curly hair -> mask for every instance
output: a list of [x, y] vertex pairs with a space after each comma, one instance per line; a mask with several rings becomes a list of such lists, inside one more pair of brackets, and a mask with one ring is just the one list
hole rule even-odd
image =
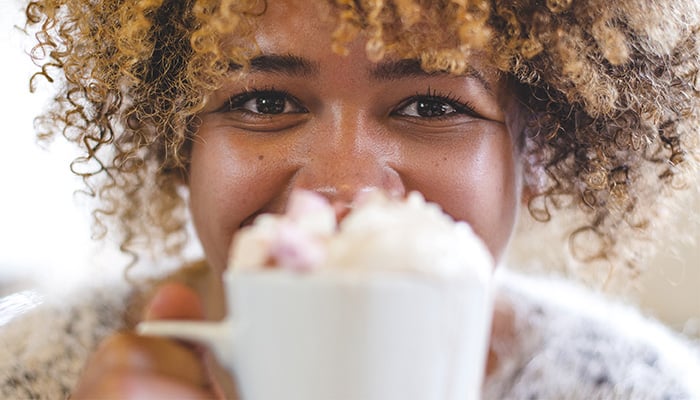
[[[467, 55], [477, 50], [485, 53], [498, 68], [513, 79], [527, 119], [522, 137], [525, 191], [531, 216], [547, 222], [556, 210], [577, 210], [586, 217], [569, 234], [573, 255], [582, 260], [607, 259], [635, 267], [642, 246], [629, 246], [630, 240], [647, 238], [668, 208], [661, 199], [671, 199], [678, 188], [690, 183], [698, 162], [697, 130], [700, 125], [700, 5], [697, 1], [607, 0], [329, 0], [336, 14], [333, 50], [342, 55], [348, 42], [365, 33], [367, 58], [376, 62], [389, 54], [419, 59], [426, 70], [442, 70], [457, 74], [465, 70]], [[38, 41], [31, 54], [41, 70], [34, 76], [62, 82], [51, 109], [39, 118], [40, 138], [61, 135], [80, 146], [83, 155], [72, 162], [72, 171], [82, 177], [89, 193], [100, 200], [94, 212], [96, 232], [104, 234], [107, 226], [117, 231], [123, 252], [132, 252], [140, 246], [176, 255], [186, 243], [185, 186], [190, 145], [194, 136], [193, 125], [208, 93], [221, 86], [233, 63], [244, 66], [259, 51], [251, 35], [257, 17], [275, 4], [274, 0], [31, 0], [26, 9], [27, 20]]]

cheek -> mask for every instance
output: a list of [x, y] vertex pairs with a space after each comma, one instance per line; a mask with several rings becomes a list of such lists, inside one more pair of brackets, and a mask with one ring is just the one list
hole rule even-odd
[[474, 229], [485, 241], [496, 261], [500, 262], [508, 244], [515, 224], [518, 206], [519, 191], [511, 146], [507, 146], [507, 151], [502, 152], [499, 160], [492, 159], [487, 162], [481, 162], [478, 166], [478, 171], [473, 181], [471, 195], [465, 194], [467, 200], [464, 204], [464, 210], [467, 220], [473, 221]]
[[275, 189], [276, 183], [270, 171], [276, 170], [265, 164], [266, 152], [265, 148], [250, 149], [231, 142], [231, 138], [224, 135], [211, 135], [204, 126], [192, 150], [189, 181], [190, 197], [190, 207], [195, 228], [211, 267], [221, 271], [225, 268], [231, 239], [243, 221], [251, 216], [269, 196], [269, 192]]
[[457, 220], [466, 221], [484, 241], [498, 263], [506, 248], [513, 230], [517, 213], [519, 190], [517, 173], [512, 145], [509, 134], [484, 135], [476, 141], [462, 147], [455, 146], [431, 157], [422, 159], [419, 163], [425, 167], [411, 176], [405, 173], [411, 190], [420, 190], [428, 200], [440, 204], [444, 211]]

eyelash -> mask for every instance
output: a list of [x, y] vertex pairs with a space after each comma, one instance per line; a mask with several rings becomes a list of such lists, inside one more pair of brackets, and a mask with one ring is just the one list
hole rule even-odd
[[285, 100], [293, 103], [304, 111], [306, 111], [306, 109], [300, 105], [300, 102], [286, 90], [281, 90], [271, 87], [269, 88], [259, 89], [255, 88], [236, 94], [230, 97], [221, 108], [221, 111], [231, 111], [239, 109], [247, 102], [258, 97], [268, 96], [272, 95], [284, 98]]
[[[469, 102], [463, 100], [458, 96], [450, 92], [445, 94], [429, 87], [425, 93], [418, 92], [413, 96], [401, 102], [400, 104], [392, 114], [396, 113], [414, 102], [427, 99], [431, 101], [442, 102], [454, 108], [457, 114], [464, 114], [476, 117], [480, 116]], [[432, 117], [435, 119], [448, 117], [453, 114], [448, 114], [441, 117]]]
[[[444, 94], [434, 89], [428, 88], [425, 93], [416, 92], [416, 94], [402, 101], [391, 114], [400, 116], [399, 110], [403, 109], [414, 102], [422, 100], [426, 100], [445, 103], [453, 108], [457, 114], [465, 114], [470, 116], [479, 117], [473, 106], [468, 102], [464, 101], [458, 96], [450, 92]], [[257, 97], [268, 96], [272, 95], [281, 97], [288, 101], [292, 102], [304, 112], [308, 111], [301, 105], [299, 101], [287, 91], [271, 87], [262, 89], [254, 88], [232, 96], [225, 103], [221, 108], [221, 111], [231, 111], [240, 109], [244, 104]], [[450, 113], [442, 116], [430, 117], [433, 119], [448, 118], [454, 114]]]

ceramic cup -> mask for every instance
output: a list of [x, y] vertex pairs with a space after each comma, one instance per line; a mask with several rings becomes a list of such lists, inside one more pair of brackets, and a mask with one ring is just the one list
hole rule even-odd
[[138, 329], [141, 334], [174, 337], [206, 344], [235, 377], [241, 397], [245, 400], [466, 400], [479, 398], [483, 379], [492, 311], [492, 295], [489, 273], [447, 280], [407, 271], [377, 271], [325, 270], [306, 274], [280, 269], [229, 271], [224, 275], [227, 296], [228, 316], [223, 322], [177, 321], [156, 321], [141, 323]]

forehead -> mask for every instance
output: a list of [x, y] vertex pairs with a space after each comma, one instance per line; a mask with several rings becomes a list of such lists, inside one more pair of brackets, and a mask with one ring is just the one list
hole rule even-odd
[[[298, 56], [313, 62], [313, 66], [322, 66], [339, 57], [348, 58], [358, 66], [370, 71], [381, 70], [380, 62], [390, 62], [401, 67], [427, 66], [430, 71], [454, 69], [453, 64], [461, 64], [457, 67], [459, 75], [471, 75], [492, 83], [500, 80], [500, 74], [491, 64], [485, 50], [461, 52], [454, 33], [449, 31], [440, 21], [423, 24], [419, 23], [406, 27], [400, 20], [392, 23], [382, 19], [381, 32], [377, 31], [377, 27], [366, 21], [357, 22], [357, 16], [325, 0], [285, 0], [268, 2], [264, 11], [253, 20], [253, 36], [260, 54], [287, 55]], [[436, 53], [452, 61], [442, 61], [443, 67], [430, 67], [424, 58], [435, 57]], [[379, 12], [364, 11], [360, 13], [364, 19], [379, 18]], [[381, 57], [376, 57], [376, 38], [380, 38], [384, 47]], [[403, 60], [411, 60], [417, 63], [398, 63]], [[408, 47], [405, 42], [411, 42]]]
[[334, 36], [338, 37], [336, 31], [339, 25], [339, 9], [324, 0], [311, 0], [307, 1], [293, 0], [270, 1], [264, 13], [253, 21], [254, 36], [257, 45], [262, 53], [278, 53], [282, 50], [295, 53], [323, 53], [333, 49]]

